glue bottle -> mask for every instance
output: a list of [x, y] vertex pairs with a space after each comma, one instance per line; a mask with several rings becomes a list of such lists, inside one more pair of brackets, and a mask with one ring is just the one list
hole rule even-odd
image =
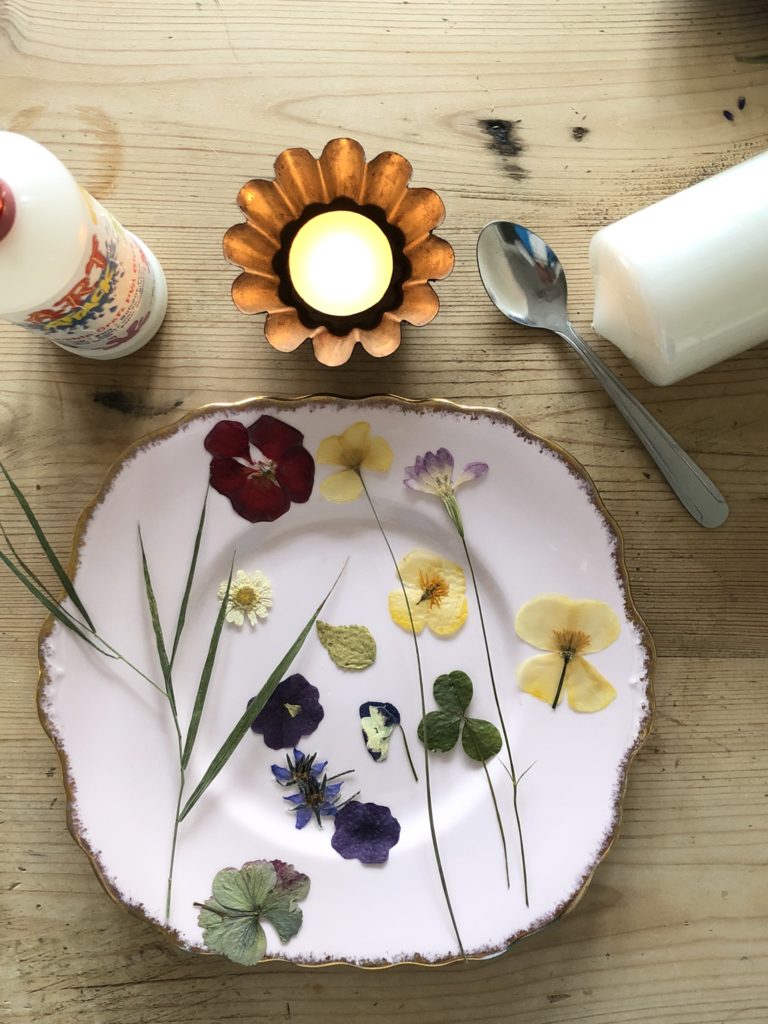
[[163, 270], [153, 253], [135, 236], [123, 228], [108, 211], [76, 183], [71, 174], [53, 154], [32, 139], [10, 132], [0, 132], [0, 317], [48, 339], [65, 350], [93, 359], [114, 359], [137, 351], [156, 334], [166, 313], [167, 289]]

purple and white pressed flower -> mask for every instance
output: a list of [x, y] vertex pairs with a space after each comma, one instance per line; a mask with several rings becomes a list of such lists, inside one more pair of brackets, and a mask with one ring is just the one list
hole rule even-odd
[[356, 800], [350, 800], [335, 814], [335, 830], [331, 842], [332, 847], [345, 859], [356, 859], [365, 864], [381, 864], [387, 861], [390, 849], [399, 841], [401, 828], [399, 823], [386, 806], [370, 803], [362, 803]]
[[416, 457], [414, 465], [406, 468], [404, 483], [410, 489], [436, 495], [440, 498], [461, 536], [463, 536], [463, 524], [455, 493], [458, 488], [466, 483], [484, 476], [488, 471], [488, 464], [476, 460], [467, 464], [455, 480], [453, 476], [455, 463], [452, 453], [445, 448], [440, 448], [435, 452], [430, 451]]
[[333, 781], [351, 773], [345, 772], [329, 777], [324, 772], [328, 761], [316, 761], [316, 754], [304, 755], [299, 749], [293, 749], [294, 761], [286, 754], [287, 768], [272, 764], [271, 769], [277, 782], [284, 787], [296, 786], [299, 792], [283, 798], [296, 814], [295, 825], [296, 829], [302, 829], [314, 815], [319, 826], [322, 827], [321, 817], [334, 817], [340, 809], [338, 802], [343, 782]]
[[295, 674], [288, 677], [279, 684], [251, 725], [251, 729], [256, 733], [262, 735], [267, 746], [273, 750], [294, 747], [301, 738], [314, 732], [324, 716], [324, 710], [319, 700], [319, 690], [311, 684], [300, 674]]

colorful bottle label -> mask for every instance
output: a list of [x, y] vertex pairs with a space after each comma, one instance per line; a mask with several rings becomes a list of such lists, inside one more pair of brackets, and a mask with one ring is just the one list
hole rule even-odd
[[133, 343], [141, 329], [149, 320], [158, 291], [153, 270], [142, 247], [136, 238], [124, 229], [114, 217], [85, 191], [81, 190], [89, 209], [91, 224], [90, 235], [81, 266], [64, 293], [45, 308], [26, 311], [9, 318], [15, 323], [44, 335], [60, 347], [77, 352], [111, 352]]

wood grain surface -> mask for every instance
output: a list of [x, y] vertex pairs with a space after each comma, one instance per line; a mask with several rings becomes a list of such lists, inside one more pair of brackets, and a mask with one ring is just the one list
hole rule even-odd
[[[161, 334], [138, 354], [107, 364], [79, 359], [9, 326], [1, 326], [0, 455], [32, 498], [57, 549], [66, 553], [76, 517], [122, 449], [143, 433], [207, 402], [270, 394], [389, 392], [497, 405], [569, 448], [585, 464], [624, 533], [634, 597], [657, 641], [656, 728], [632, 769], [621, 837], [574, 913], [492, 963], [370, 972], [264, 965], [255, 971], [180, 953], [108, 899], [66, 829], [60, 769], [35, 710], [37, 607], [5, 573], [0, 580], [0, 1019], [11, 1024], [219, 1024], [226, 1021], [304, 1024], [486, 1024], [763, 1024], [768, 1018], [768, 596], [768, 345], [665, 390], [643, 382], [618, 351], [589, 332], [592, 293], [587, 260], [588, 238], [600, 226], [768, 147], [768, 65], [741, 60], [768, 53], [768, 9], [762, 0], [355, 0], [0, 0], [0, 126], [29, 134], [63, 158], [80, 182], [153, 248], [167, 271], [171, 306]], [[315, 364], [308, 347], [286, 357], [264, 344], [260, 319], [240, 316], [228, 298], [234, 271], [221, 259], [221, 234], [238, 219], [234, 195], [248, 177], [269, 175], [275, 154], [290, 144], [319, 149], [339, 134], [358, 138], [369, 154], [396, 148], [414, 163], [414, 183], [440, 190], [449, 213], [441, 233], [456, 247], [457, 270], [438, 287], [443, 309], [431, 326], [407, 330], [401, 350], [382, 362], [357, 352], [349, 365], [331, 370]], [[732, 506], [725, 528], [705, 532], [683, 511], [594, 379], [555, 338], [515, 329], [492, 308], [478, 280], [473, 249], [482, 224], [503, 215], [540, 230], [567, 266], [573, 318], [611, 366], [715, 479]], [[0, 513], [24, 556], [35, 557], [17, 509], [3, 492]]]

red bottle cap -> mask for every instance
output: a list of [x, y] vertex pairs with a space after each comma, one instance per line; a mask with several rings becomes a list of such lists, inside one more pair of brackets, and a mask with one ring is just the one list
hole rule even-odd
[[15, 219], [16, 209], [16, 205], [13, 193], [7, 183], [0, 179], [0, 241], [2, 241], [12, 228]]

